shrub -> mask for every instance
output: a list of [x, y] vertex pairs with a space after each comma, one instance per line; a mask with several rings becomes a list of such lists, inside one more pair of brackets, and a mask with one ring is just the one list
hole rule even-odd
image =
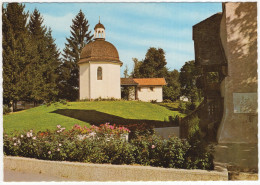
[[164, 99], [163, 102], [166, 103], [171, 103], [173, 102], [169, 99]]
[[59, 103], [63, 104], [64, 105], [68, 104], [67, 103], [67, 100], [63, 99], [62, 99], [58, 101], [60, 102]]
[[4, 115], [10, 113], [11, 111], [8, 105], [3, 105], [3, 113]]
[[186, 111], [190, 112], [196, 109], [196, 105], [195, 102], [187, 102], [186, 105]]
[[185, 103], [184, 104], [181, 100], [178, 107], [179, 111], [179, 112], [184, 113], [186, 112], [186, 108]]
[[[117, 137], [107, 137], [106, 134], [111, 125], [106, 124], [100, 127], [96, 127], [88, 128], [75, 125], [73, 129], [67, 130], [59, 125], [57, 125], [57, 129], [53, 131], [47, 131], [35, 133], [31, 130], [27, 132], [16, 132], [11, 135], [4, 134], [4, 154], [7, 155], [19, 156], [51, 160], [60, 160], [99, 163], [124, 164], [136, 164], [147, 165], [170, 168], [188, 168], [213, 169], [213, 159], [211, 153], [207, 150], [206, 145], [199, 140], [197, 135], [193, 135], [188, 142], [175, 137], [171, 137], [167, 140], [150, 133], [145, 135], [137, 133], [135, 138], [132, 139], [128, 142]], [[97, 137], [86, 137], [82, 139], [77, 138], [79, 135], [85, 133], [87, 136], [94, 131], [105, 132]], [[92, 132], [84, 132], [88, 129], [92, 131]]]

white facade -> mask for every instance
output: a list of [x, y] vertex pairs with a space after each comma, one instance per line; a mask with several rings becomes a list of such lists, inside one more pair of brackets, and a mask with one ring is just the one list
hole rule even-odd
[[163, 95], [162, 86], [138, 86], [137, 89], [137, 96], [138, 100], [148, 102], [152, 101], [161, 102], [163, 101]]
[[[106, 62], [97, 61], [99, 62], [93, 62], [83, 63], [79, 65], [80, 79], [80, 99], [96, 99], [101, 97], [102, 98], [112, 98], [121, 99], [120, 77], [120, 64], [118, 63]], [[102, 79], [98, 81], [98, 76], [97, 72], [99, 67], [101, 67], [102, 71]]]

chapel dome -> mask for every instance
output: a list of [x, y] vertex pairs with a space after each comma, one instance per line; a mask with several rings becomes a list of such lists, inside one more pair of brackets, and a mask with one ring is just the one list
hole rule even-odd
[[96, 28], [101, 28], [105, 29], [104, 25], [99, 22], [100, 23], [96, 24], [96, 27], [95, 25], [94, 30], [98, 29]]
[[119, 55], [117, 50], [115, 46], [109, 42], [108, 42], [103, 39], [96, 39], [96, 40], [88, 44], [83, 48], [81, 53], [80, 55], [80, 59], [79, 63], [83, 63], [91, 61], [107, 61], [123, 63], [119, 60]]

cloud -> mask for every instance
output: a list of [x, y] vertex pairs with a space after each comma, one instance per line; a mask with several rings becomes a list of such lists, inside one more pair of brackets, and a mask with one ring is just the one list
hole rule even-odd
[[178, 51], [184, 53], [192, 53], [193, 51], [193, 44], [192, 40], [188, 41], [179, 41], [171, 39], [162, 39], [154, 37], [150, 37], [143, 38], [138, 36], [134, 36], [126, 34], [119, 33], [115, 33], [111, 32], [113, 33], [109, 33], [109, 40], [115, 40], [115, 41], [128, 44], [128, 48], [130, 43], [133, 48], [134, 48], [139, 46], [148, 48], [151, 47], [159, 47], [169, 52], [174, 51]]
[[51, 27], [52, 30], [56, 32], [56, 31], [59, 32], [69, 33], [70, 29], [70, 25], [72, 24], [72, 20], [75, 16], [74, 14], [70, 13], [69, 13], [62, 16], [56, 16], [45, 14], [41, 14], [43, 15], [44, 23], [46, 26]]

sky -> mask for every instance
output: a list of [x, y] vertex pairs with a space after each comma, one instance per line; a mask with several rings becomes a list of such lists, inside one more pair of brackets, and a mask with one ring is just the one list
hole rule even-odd
[[208, 3], [119, 3], [85, 3], [81, 2], [75, 3], [25, 3], [25, 10], [31, 14], [36, 7], [40, 12], [44, 20], [44, 24], [52, 29], [52, 34], [56, 44], [62, 53], [67, 37], [71, 36], [70, 29], [72, 21], [81, 9], [89, 23], [89, 28], [94, 34], [94, 28], [100, 19], [101, 23], [105, 26], [106, 36], [106, 40], [114, 45], [118, 51], [120, 60], [124, 63], [121, 69], [121, 77], [126, 65], [131, 73], [134, 64], [132, 58], [136, 58], [139, 60], [143, 60], [147, 51], [150, 47], [161, 48], [165, 51], [165, 56], [169, 70], [180, 69], [186, 61], [194, 60], [194, 44], [192, 38], [192, 26], [198, 23], [216, 13], [222, 11], [222, 6], [220, 2], [216, 3], [206, 2]]

